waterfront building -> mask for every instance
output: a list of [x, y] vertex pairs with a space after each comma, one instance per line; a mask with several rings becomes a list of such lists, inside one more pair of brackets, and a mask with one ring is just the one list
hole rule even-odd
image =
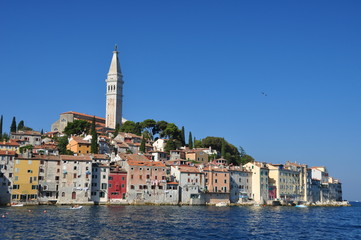
[[40, 161], [36, 159], [19, 157], [15, 157], [14, 170], [12, 183], [13, 183], [11, 191], [11, 202], [14, 203], [20, 202], [33, 203], [37, 203], [38, 189], [38, 185], [39, 167]]
[[139, 161], [129, 160], [125, 162], [125, 168], [127, 172], [127, 199], [129, 203], [163, 203], [176, 204], [178, 201], [178, 194], [177, 190], [168, 190], [166, 178], [167, 174], [166, 170], [166, 166], [163, 162], [145, 161]]
[[60, 156], [44, 155], [40, 155], [33, 158], [40, 161], [39, 168], [39, 182], [38, 201], [42, 204], [57, 203], [59, 195], [59, 190], [60, 180], [62, 173], [61, 158]]
[[230, 177], [230, 202], [232, 203], [243, 202], [247, 202], [251, 197], [252, 199], [252, 172], [247, 171], [242, 168], [242, 166], [231, 166], [233, 167], [229, 167]]
[[[300, 190], [300, 173], [287, 168], [282, 164], [267, 164], [268, 169], [269, 185], [275, 187], [276, 191], [276, 198], [279, 200], [290, 201], [303, 200], [303, 194]], [[275, 200], [274, 198], [269, 200]]]
[[36, 131], [19, 131], [15, 132], [12, 132], [10, 136], [10, 137], [11, 140], [15, 140], [21, 143], [20, 146], [31, 145], [35, 146], [37, 145], [41, 145], [41, 133]]
[[312, 177], [311, 169], [309, 169], [307, 165], [303, 164], [294, 163], [287, 161], [285, 165], [288, 168], [294, 171], [300, 172], [299, 173], [299, 179], [300, 193], [302, 200], [306, 202], [310, 202], [312, 195], [311, 191]]
[[230, 174], [228, 170], [228, 169], [222, 167], [214, 166], [208, 166], [203, 169], [203, 171], [205, 174], [206, 196], [206, 202], [208, 203], [215, 204], [221, 202], [225, 202], [229, 203], [230, 201]]
[[127, 185], [127, 174], [126, 170], [118, 167], [112, 167], [110, 170], [109, 176], [108, 187], [108, 195], [110, 203], [117, 203], [126, 201]]
[[109, 174], [110, 170], [109, 163], [95, 162], [92, 163], [92, 167], [91, 192], [91, 201], [92, 201], [96, 204], [103, 203], [107, 203], [108, 201], [108, 184]]
[[61, 169], [62, 175], [60, 178], [59, 194], [58, 203], [88, 203], [90, 199], [90, 193], [92, 170], [92, 160], [90, 156], [81, 156], [61, 155]]
[[176, 166], [171, 166], [171, 174], [174, 178], [178, 184], [179, 188], [179, 203], [184, 204], [205, 204], [205, 176], [204, 172], [201, 172], [197, 167], [185, 165]]
[[16, 151], [4, 150], [0, 150], [0, 204], [7, 204], [11, 202], [11, 192], [13, 173], [14, 160], [16, 156], [17, 156]]
[[267, 164], [262, 162], [258, 162], [254, 161], [256, 162], [250, 162], [244, 165], [243, 167], [248, 171], [252, 172], [252, 199], [256, 202], [262, 204], [267, 202], [268, 201], [269, 193], [269, 188], [268, 181], [269, 183], [268, 175], [268, 171]]

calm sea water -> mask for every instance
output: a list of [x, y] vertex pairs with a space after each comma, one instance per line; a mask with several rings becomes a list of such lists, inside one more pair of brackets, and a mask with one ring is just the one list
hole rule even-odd
[[8, 207], [0, 208], [0, 217], [5, 213], [6, 217], [0, 219], [0, 239], [198, 239], [202, 238], [209, 239], [361, 239], [361, 203], [353, 203], [353, 207], [314, 207], [306, 208], [284, 207], [224, 207], [200, 206], [86, 206], [78, 210], [72, 210], [67, 206]]

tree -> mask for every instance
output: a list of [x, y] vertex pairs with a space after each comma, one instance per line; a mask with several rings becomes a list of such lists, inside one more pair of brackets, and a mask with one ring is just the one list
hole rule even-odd
[[145, 145], [146, 141], [144, 136], [141, 141], [140, 150], [141, 153], [145, 153], [146, 152]]
[[153, 140], [153, 137], [156, 132], [156, 126], [157, 124], [155, 120], [151, 119], [147, 119], [140, 123], [140, 124], [143, 133], [146, 132], [149, 138], [149, 139]]
[[2, 139], [3, 129], [3, 115], [1, 115], [0, 122], [0, 141]]
[[134, 121], [126, 121], [120, 128], [120, 132], [132, 133], [137, 135], [141, 135], [141, 127], [139, 122], [135, 123]]
[[91, 153], [93, 153], [97, 154], [98, 152], [98, 136], [96, 131], [95, 120], [95, 115], [93, 118], [91, 129], [92, 136], [91, 143]]
[[225, 146], [225, 140], [223, 139], [221, 146], [221, 155], [224, 159], [225, 158], [226, 152], [225, 148], [226, 144]]
[[240, 163], [243, 165], [249, 162], [254, 162], [254, 158], [251, 156], [247, 154], [246, 153], [243, 147], [239, 146], [240, 156]]
[[64, 136], [57, 139], [58, 144], [57, 147], [58, 145], [59, 154], [69, 155], [73, 155], [75, 153], [71, 152], [73, 151], [67, 150], [67, 146], [69, 142], [68, 141], [68, 137], [66, 136]]
[[155, 133], [153, 134], [159, 134], [159, 137], [163, 138], [165, 136], [164, 134], [164, 130], [167, 128], [168, 122], [161, 120], [163, 121], [158, 121], [156, 126], [155, 129]]
[[81, 120], [74, 120], [73, 122], [69, 122], [65, 128], [63, 132], [67, 135], [69, 136], [74, 134], [76, 135], [80, 135], [85, 133], [89, 133], [89, 131], [91, 127], [91, 123], [87, 122], [89, 121]]
[[182, 126], [181, 133], [181, 141], [183, 146], [185, 146], [185, 130], [184, 126]]
[[44, 133], [43, 129], [41, 129], [41, 135], [45, 134]]
[[177, 126], [173, 123], [168, 123], [166, 129], [164, 131], [164, 136], [168, 137], [169, 139], [171, 138], [175, 139], [180, 140], [180, 131]]
[[18, 131], [20, 130], [24, 130], [23, 129], [25, 125], [24, 126], [24, 122], [22, 119], [18, 124], [18, 128], [17, 126]]
[[193, 144], [195, 148], [203, 148], [202, 141], [201, 140], [197, 140], [195, 138]]
[[193, 149], [193, 143], [192, 134], [193, 133], [189, 132], [188, 147], [191, 149]]
[[3, 133], [2, 138], [3, 141], [8, 141], [10, 138], [8, 134], [7, 133]]
[[16, 122], [16, 118], [14, 117], [13, 116], [12, 123], [10, 128], [10, 132], [13, 133], [15, 133], [17, 130]]

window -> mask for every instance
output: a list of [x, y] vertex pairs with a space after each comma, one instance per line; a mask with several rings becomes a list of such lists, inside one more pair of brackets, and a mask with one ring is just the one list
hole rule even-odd
[[144, 188], [143, 187], [142, 185], [139, 185], [139, 188], [140, 190]]
[[124, 184], [121, 184], [121, 188], [124, 188]]
[[150, 175], [149, 174], [145, 177], [148, 179], [150, 179]]
[[75, 172], [73, 175], [73, 178], [76, 178], [77, 176]]
[[133, 179], [133, 175], [131, 175], [131, 179]]
[[[59, 176], [55, 176], [55, 180], [58, 181], [59, 180]], [[35, 179], [34, 178], [34, 180], [35, 180]]]
[[123, 182], [125, 179], [123, 176], [122, 178]]
[[19, 189], [20, 188], [19, 185], [13, 185], [13, 189]]
[[18, 176], [15, 176], [15, 181], [18, 181]]
[[158, 185], [159, 189], [163, 189], [163, 186], [159, 186]]
[[38, 185], [32, 185], [32, 189], [34, 190], [38, 189]]
[[130, 189], [134, 189], [134, 185], [132, 185], [131, 184]]
[[107, 188], [107, 184], [106, 183], [102, 183], [101, 188], [102, 189], [106, 189]]
[[139, 175], [139, 179], [142, 179], [142, 175]]
[[218, 182], [216, 178], [215, 181], [216, 184]]
[[28, 160], [28, 163], [29, 165], [32, 164], [32, 160]]
[[113, 177], [109, 177], [109, 180], [113, 180]]
[[227, 180], [225, 178], [224, 183], [227, 183]]
[[106, 175], [103, 175], [103, 179], [106, 179]]

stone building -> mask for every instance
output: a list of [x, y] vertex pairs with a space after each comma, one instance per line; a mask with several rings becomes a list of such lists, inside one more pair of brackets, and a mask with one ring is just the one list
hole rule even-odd
[[206, 202], [208, 203], [215, 204], [220, 202], [224, 202], [229, 203], [230, 201], [230, 174], [228, 170], [228, 169], [222, 167], [212, 166], [208, 166], [203, 169], [204, 173], [205, 173], [206, 193]]
[[7, 204], [11, 202], [11, 192], [12, 184], [13, 172], [15, 157], [17, 156], [16, 151], [4, 150], [0, 150], [0, 205]]
[[266, 163], [260, 162], [255, 162], [250, 162], [244, 165], [243, 167], [248, 171], [252, 172], [252, 199], [256, 202], [262, 204], [266, 203], [268, 201], [269, 193], [269, 188], [268, 181], [269, 183], [268, 174], [268, 169]]
[[231, 166], [233, 167], [229, 167], [230, 177], [230, 202], [232, 203], [243, 202], [247, 202], [251, 197], [252, 199], [252, 172], [250, 172], [245, 170], [240, 166]]

